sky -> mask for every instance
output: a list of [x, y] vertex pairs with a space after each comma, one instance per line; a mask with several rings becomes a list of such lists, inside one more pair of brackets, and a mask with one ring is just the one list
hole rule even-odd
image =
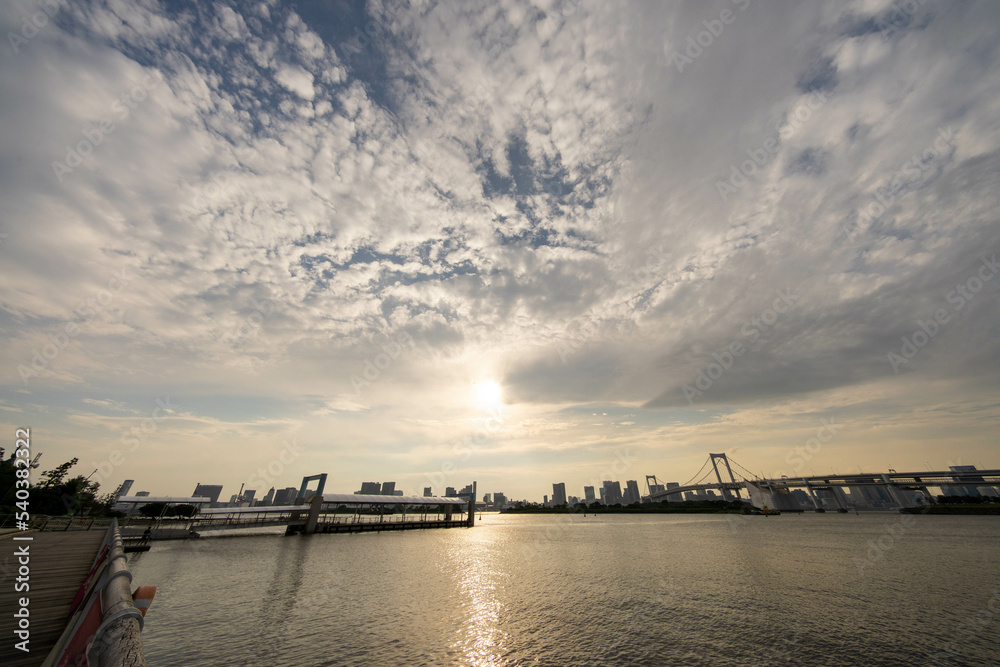
[[350, 493], [364, 481], [392, 481], [407, 493], [477, 482], [479, 491], [538, 501], [561, 481], [572, 496], [603, 479], [689, 481], [711, 452], [724, 452], [745, 469], [766, 476], [947, 468], [958, 463], [1000, 468], [1000, 307], [1000, 6], [990, 2], [632, 2], [554, 1], [214, 3], [20, 1], [0, 4], [0, 198], [1, 416], [10, 451], [15, 427], [29, 427], [44, 470], [71, 458], [107, 492], [127, 478], [154, 495], [189, 495], [197, 482], [222, 484], [224, 499], [240, 489], [298, 486], [303, 476], [328, 472], [327, 490]]

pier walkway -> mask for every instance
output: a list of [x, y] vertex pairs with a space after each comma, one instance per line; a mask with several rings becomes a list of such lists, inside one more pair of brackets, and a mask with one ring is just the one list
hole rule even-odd
[[[0, 589], [0, 609], [4, 610], [0, 633], [5, 639], [0, 645], [0, 663], [7, 667], [41, 665], [64, 631], [75, 595], [85, 580], [102, 546], [106, 531], [76, 531], [72, 532], [17, 532], [16, 537], [30, 537], [32, 540], [13, 540], [14, 535], [6, 535], [2, 540], [3, 585]], [[21, 597], [29, 598], [30, 641], [28, 653], [15, 649], [16, 636], [14, 632], [17, 620], [12, 613], [19, 608], [18, 601]], [[15, 583], [19, 566], [15, 552], [22, 546], [29, 546], [28, 592], [15, 592]]]

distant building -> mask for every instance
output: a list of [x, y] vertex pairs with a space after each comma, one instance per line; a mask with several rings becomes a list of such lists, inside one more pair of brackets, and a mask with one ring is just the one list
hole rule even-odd
[[474, 492], [473, 485], [469, 484], [464, 487], [457, 492], [457, 496], [469, 496]]
[[650, 496], [665, 491], [667, 487], [662, 484], [651, 484], [648, 485]]
[[574, 506], [580, 502], [580, 501], [579, 497], [573, 496], [569, 496], [568, 499], [568, 505], [570, 506]]
[[565, 487], [565, 483], [554, 483], [553, 486], [552, 505], [563, 505], [567, 504], [567, 500]]
[[217, 503], [222, 491], [222, 485], [206, 485], [198, 483], [192, 495], [194, 497], [205, 497], [209, 498], [213, 504]]
[[424, 487], [423, 492], [423, 496], [426, 497], [432, 497], [433, 495], [432, 491], [432, 487]]
[[402, 495], [400, 494], [396, 494], [395, 489], [395, 482], [394, 481], [390, 482], [382, 482], [381, 495], [391, 496], [394, 495]]
[[623, 497], [621, 490], [620, 483], [616, 481], [607, 480], [603, 482], [603, 500], [604, 504], [608, 505], [621, 504]]
[[498, 509], [502, 509], [506, 506], [508, 502], [505, 496], [502, 492], [493, 492], [493, 503], [494, 507]]
[[127, 496], [134, 483], [135, 480], [125, 479], [118, 489], [115, 496], [116, 499], [122, 496]]
[[584, 498], [585, 502], [590, 503], [596, 499], [595, 495], [594, 486], [584, 486]]
[[949, 466], [950, 471], [964, 474], [952, 476], [952, 479], [957, 482], [961, 482], [972, 483], [973, 485], [965, 484], [967, 485], [941, 486], [942, 495], [955, 496], [960, 496], [979, 497], [982, 495], [978, 487], [973, 484], [978, 483], [985, 483], [983, 476], [967, 473], [975, 473], [978, 469], [973, 465]]
[[146, 497], [150, 496], [150, 492], [146, 491], [139, 491], [134, 495], [137, 497]]
[[380, 482], [363, 482], [360, 491], [356, 492], [357, 494], [382, 495], [382, 486]]
[[640, 496], [637, 481], [635, 480], [630, 480], [626, 482], [626, 489], [623, 500], [625, 504], [631, 504], [640, 502]]
[[488, 493], [483, 495], [483, 503], [487, 505], [487, 506], [492, 505], [492, 503], [491, 494]]
[[260, 504], [266, 506], [272, 505], [275, 492], [274, 486], [273, 488], [272, 486], [262, 499]]
[[455, 487], [446, 487], [445, 493], [445, 497], [455, 497], [457, 494], [454, 488]]
[[273, 504], [277, 506], [292, 505], [297, 497], [298, 489], [294, 487], [289, 487], [282, 489], [275, 492], [274, 497]]
[[243, 500], [248, 506], [253, 507], [256, 491], [254, 488], [249, 490], [244, 490], [243, 495]]
[[548, 506], [549, 504], [549, 499], [548, 495], [544, 495], [543, 498], [543, 505]]

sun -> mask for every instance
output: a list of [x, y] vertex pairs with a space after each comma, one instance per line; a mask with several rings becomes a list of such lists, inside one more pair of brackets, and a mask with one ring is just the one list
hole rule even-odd
[[503, 391], [501, 386], [497, 382], [490, 380], [473, 383], [475, 400], [479, 406], [489, 409], [502, 407], [503, 403]]

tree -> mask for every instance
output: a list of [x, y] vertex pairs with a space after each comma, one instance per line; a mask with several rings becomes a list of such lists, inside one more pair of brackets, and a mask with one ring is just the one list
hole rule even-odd
[[165, 503], [154, 502], [152, 503], [148, 503], [139, 508], [139, 513], [150, 518], [156, 518], [162, 515], [166, 507]]

